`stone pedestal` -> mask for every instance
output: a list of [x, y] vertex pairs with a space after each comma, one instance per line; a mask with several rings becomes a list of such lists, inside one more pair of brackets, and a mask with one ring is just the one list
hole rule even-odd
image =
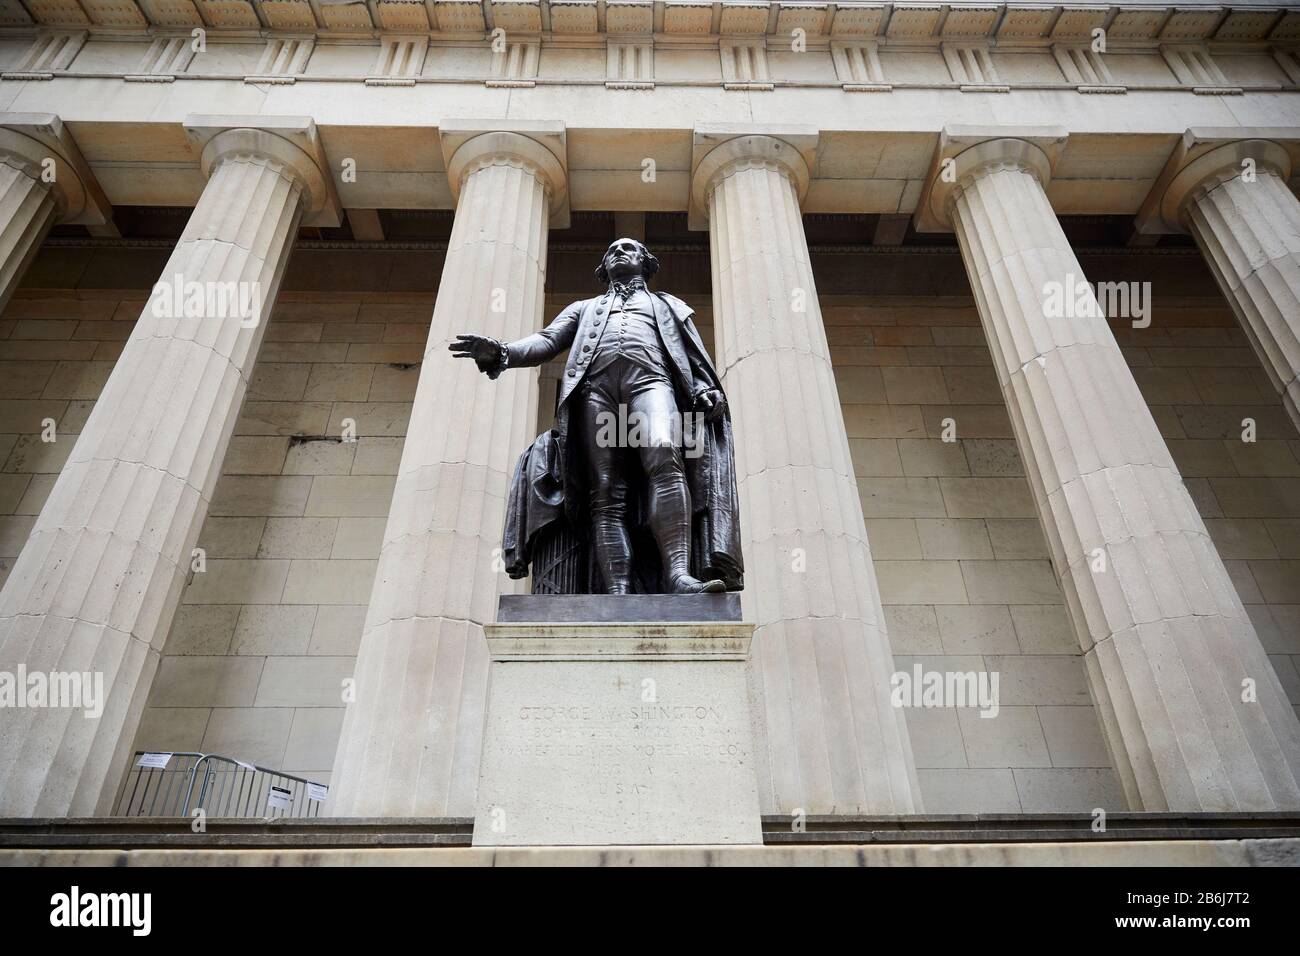
[[747, 664], [752, 626], [729, 619], [682, 623], [498, 623], [485, 627], [491, 665], [473, 842], [477, 846], [565, 846], [762, 844]]

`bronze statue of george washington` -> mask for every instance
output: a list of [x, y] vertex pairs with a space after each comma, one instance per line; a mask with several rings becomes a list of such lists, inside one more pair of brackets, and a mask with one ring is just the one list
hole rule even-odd
[[730, 413], [720, 382], [691, 318], [693, 311], [678, 298], [646, 288], [660, 265], [641, 242], [624, 238], [610, 245], [595, 273], [605, 294], [573, 303], [541, 331], [509, 344], [478, 335], [459, 335], [449, 347], [454, 356], [474, 359], [479, 369], [493, 379], [509, 368], [538, 366], [569, 350], [557, 391], [556, 424], [520, 456], [510, 490], [503, 544], [507, 572], [517, 579], [533, 573], [533, 593], [695, 593], [742, 589], [743, 573]]

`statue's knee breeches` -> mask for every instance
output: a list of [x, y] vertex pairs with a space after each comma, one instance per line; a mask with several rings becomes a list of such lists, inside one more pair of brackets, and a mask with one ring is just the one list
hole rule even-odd
[[638, 451], [644, 468], [649, 476], [665, 469], [682, 470], [681, 444], [682, 440], [681, 416], [673, 389], [667, 378], [639, 369], [633, 376], [627, 391], [627, 406], [639, 425]]
[[583, 386], [580, 396], [580, 415], [586, 437], [586, 472], [590, 496], [590, 508], [594, 517], [624, 515], [628, 498], [625, 456], [636, 455], [651, 486], [657, 490], [684, 480], [680, 419], [674, 390], [666, 375], [630, 362], [621, 362], [599, 370]]
[[675, 445], [648, 445], [640, 450], [640, 461], [648, 479], [652, 482], [669, 476], [684, 475], [683, 457], [680, 449]]
[[585, 472], [589, 495], [589, 507], [594, 518], [603, 515], [621, 516], [625, 510], [627, 495], [621, 460], [621, 449], [616, 445], [600, 439], [606, 416], [616, 411], [616, 404], [606, 390], [595, 388], [583, 388], [578, 408], [585, 440]]

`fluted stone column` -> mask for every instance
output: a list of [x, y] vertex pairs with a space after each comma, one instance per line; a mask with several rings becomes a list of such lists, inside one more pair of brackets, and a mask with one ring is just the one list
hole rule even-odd
[[51, 227], [60, 220], [92, 224], [105, 223], [108, 205], [59, 118], [50, 114], [0, 113], [0, 310], [4, 309]]
[[1287, 186], [1291, 170], [1290, 155], [1280, 144], [1266, 140], [1250, 139], [1221, 145], [1192, 160], [1174, 179], [1163, 197], [1165, 214], [1180, 221], [1192, 233], [1224, 295], [1232, 307], [1293, 422], [1300, 428], [1300, 202]]
[[733, 414], [746, 576], [744, 614], [755, 623], [753, 673], [767, 741], [759, 760], [760, 797], [764, 812], [911, 813], [920, 811], [920, 796], [903, 712], [890, 705], [890, 679], [894, 668], [800, 212], [800, 200], [809, 180], [806, 162], [789, 142], [768, 136], [741, 136], [716, 145], [699, 163], [694, 180], [696, 209], [707, 213], [710, 231], [716, 359]]
[[55, 194], [40, 178], [39, 165], [12, 147], [24, 145], [12, 131], [0, 129], [0, 310], [7, 305], [22, 276], [57, 217], [57, 205]]
[[1184, 811], [1268, 810], [1300, 807], [1300, 726], [1099, 307], [1092, 315], [1047, 308], [1053, 291], [1064, 288], [1070, 302], [1085, 276], [1044, 193], [1051, 167], [1045, 150], [1024, 138], [988, 139], [955, 153], [954, 182], [935, 181], [928, 210], [955, 230], [1040, 516], [1080, 645], [1112, 757], [1132, 809]]
[[[201, 163], [210, 177], [149, 303], [145, 307], [0, 595], [0, 670], [102, 672], [105, 694], [102, 717], [90, 719], [72, 708], [0, 710], [0, 816], [76, 816], [108, 813], [153, 678], [265, 328], [265, 324], [304, 211], [320, 211], [333, 194], [313, 155], [294, 141], [314, 140], [314, 129], [307, 120], [285, 136], [251, 128], [190, 130], [208, 138]], [[229, 281], [259, 293], [260, 314], [223, 314], [206, 306], [176, 310], [175, 290], [206, 293]]]
[[555, 155], [533, 138], [511, 132], [489, 132], [470, 138], [455, 151], [447, 174], [460, 193], [355, 672], [355, 700], [348, 705], [332, 775], [329, 813], [339, 816], [473, 815], [477, 781], [489, 659], [482, 626], [494, 620], [498, 593], [516, 588], [504, 574], [499, 552], [508, 484], [515, 459], [536, 436], [538, 370], [510, 370], [492, 382], [470, 362], [454, 360], [446, 348], [456, 334], [469, 331], [511, 341], [535, 331], [541, 325], [549, 218], [565, 195], [565, 174]]

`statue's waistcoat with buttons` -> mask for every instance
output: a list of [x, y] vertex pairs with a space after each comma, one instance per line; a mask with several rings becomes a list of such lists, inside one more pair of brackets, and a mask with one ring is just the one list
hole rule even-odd
[[598, 375], [608, 366], [620, 360], [625, 360], [660, 374], [667, 375], [669, 371], [655, 314], [654, 301], [645, 289], [637, 289], [615, 297], [610, 305], [604, 327], [592, 329], [579, 343], [580, 349], [579, 361], [588, 361], [588, 377]]
[[[507, 345], [507, 367], [542, 365], [568, 348], [567, 360], [559, 381], [554, 435], [558, 456], [551, 479], [564, 487], [564, 510], [577, 527], [586, 521], [585, 469], [579, 465], [583, 449], [570, 432], [570, 407], [583, 396], [580, 387], [592, 371], [610, 324], [610, 311], [616, 300], [611, 292], [569, 305], [544, 330]], [[730, 412], [726, 409], [720, 419], [709, 425], [702, 455], [684, 460], [696, 524], [693, 547], [701, 568], [708, 568], [708, 576], [722, 577], [732, 590], [742, 587], [742, 568]], [[692, 320], [693, 310], [682, 301], [667, 293], [646, 291], [658, 333], [658, 356], [673, 387], [680, 412], [694, 412], [697, 395], [708, 389], [721, 390], [721, 383]], [[653, 354], [650, 349], [639, 351], [627, 339], [642, 335], [640, 328], [625, 335], [626, 356]], [[525, 530], [517, 528], [506, 537], [515, 541], [527, 541]], [[627, 322], [640, 321], [629, 310]], [[521, 561], [518, 570], [526, 574], [526, 562]], [[642, 307], [646, 301], [638, 297], [634, 304]]]
[[[548, 361], [568, 345], [570, 351], [559, 384], [558, 404], [561, 409], [590, 370], [593, 358], [599, 353], [605, 333], [609, 326], [610, 311], [615, 299], [611, 292], [598, 297], [573, 303], [543, 331], [509, 345], [510, 365], [533, 364]], [[667, 361], [667, 371], [677, 393], [679, 407], [684, 411], [692, 410], [695, 395], [705, 388], [720, 388], [720, 383], [691, 319], [693, 312], [685, 303], [666, 293], [650, 292], [646, 294], [653, 308], [662, 352]]]

